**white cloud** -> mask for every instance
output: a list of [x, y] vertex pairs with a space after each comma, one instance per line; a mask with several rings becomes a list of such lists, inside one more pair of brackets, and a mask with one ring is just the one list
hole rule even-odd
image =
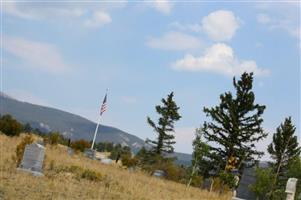
[[300, 40], [301, 36], [300, 35], [300, 31], [301, 27], [297, 24], [295, 24], [294, 25], [293, 20], [287, 19], [277, 19], [273, 18], [273, 19], [267, 14], [258, 14], [257, 17], [257, 22], [261, 24], [265, 25], [271, 30], [276, 30], [274, 29], [282, 30], [288, 33], [290, 36]]
[[167, 50], [183, 50], [194, 49], [198, 48], [202, 45], [200, 40], [196, 37], [186, 34], [178, 32], [167, 32], [169, 33], [165, 33], [162, 37], [158, 38], [150, 37], [147, 41], [146, 45], [152, 48]]
[[202, 19], [202, 29], [208, 36], [210, 38], [216, 41], [227, 41], [231, 39], [235, 34], [240, 25], [240, 21], [238, 17], [235, 16], [233, 12], [225, 10], [219, 10], [211, 13], [207, 16]]
[[93, 5], [93, 4], [82, 5], [65, 3], [63, 2], [59, 4], [52, 3], [42, 4], [38, 2], [33, 2], [23, 3], [11, 1], [12, 2], [6, 2], [4, 5], [3, 11], [5, 15], [26, 20], [42, 20], [51, 22], [56, 23], [66, 23], [70, 25], [81, 25], [87, 27], [98, 28], [103, 26], [103, 25], [111, 23], [112, 19], [109, 12], [110, 12], [114, 9], [117, 9], [125, 7], [126, 3], [125, 1], [116, 2], [112, 3], [101, 2], [98, 4]]
[[173, 5], [169, 0], [153, 0], [155, 1], [148, 2], [150, 6], [154, 8], [158, 11], [162, 13], [167, 15], [171, 13], [171, 12]]
[[100, 27], [106, 24], [108, 24], [112, 22], [112, 20], [109, 14], [102, 11], [98, 11], [94, 12], [92, 17], [89, 19], [88, 19], [84, 22], [85, 26], [89, 27], [96, 28]]
[[61, 73], [69, 70], [69, 68], [64, 62], [56, 46], [52, 44], [34, 41], [27, 40], [22, 38], [5, 36], [3, 39], [3, 49], [7, 52], [20, 59], [26, 63], [25, 67], [26, 66], [35, 69], [46, 71], [52, 73]]
[[254, 60], [241, 60], [236, 57], [232, 48], [224, 43], [217, 43], [208, 48], [202, 56], [198, 57], [188, 54], [182, 59], [176, 61], [172, 66], [175, 70], [194, 71], [204, 71], [222, 74], [230, 76], [238, 75], [244, 72], [254, 72], [254, 74], [259, 76], [262, 75], [269, 75], [269, 70], [259, 68]]
[[10, 16], [17, 17], [22, 19], [31, 20], [39, 20], [52, 19], [58, 17], [63, 18], [61, 19], [72, 18], [79, 18], [83, 16], [85, 14], [86, 10], [81, 7], [59, 6], [55, 6], [51, 4], [50, 4], [46, 6], [44, 5], [40, 5], [37, 1], [34, 5], [34, 3], [30, 3], [24, 4], [12, 1], [10, 2], [6, 2], [4, 5], [3, 9], [4, 13]]

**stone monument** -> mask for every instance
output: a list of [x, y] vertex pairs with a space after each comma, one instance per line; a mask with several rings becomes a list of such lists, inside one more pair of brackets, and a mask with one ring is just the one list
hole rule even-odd
[[289, 178], [287, 182], [286, 187], [285, 193], [287, 194], [286, 200], [294, 200], [296, 189], [296, 187], [298, 179], [294, 178]]
[[18, 169], [19, 170], [26, 171], [31, 173], [36, 176], [43, 176], [42, 172], [42, 168], [45, 154], [45, 147], [40, 144], [36, 143], [31, 143], [33, 144], [26, 145], [24, 152], [22, 161]]

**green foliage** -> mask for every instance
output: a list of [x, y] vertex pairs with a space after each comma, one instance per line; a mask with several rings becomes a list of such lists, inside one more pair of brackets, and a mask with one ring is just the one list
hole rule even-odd
[[233, 177], [236, 176], [230, 173], [224, 172], [220, 172], [219, 177], [223, 184], [224, 185], [226, 185], [231, 189], [235, 188], [236, 186], [235, 178]]
[[21, 163], [23, 156], [26, 145], [33, 143], [34, 140], [32, 136], [30, 135], [26, 135], [17, 146], [16, 149], [16, 163], [18, 167]]
[[283, 123], [277, 128], [276, 133], [274, 133], [272, 142], [268, 147], [268, 151], [274, 161], [272, 164], [274, 171], [276, 174], [277, 181], [276, 183], [278, 187], [285, 187], [286, 182], [288, 178], [289, 178], [287, 173], [288, 173], [290, 163], [300, 157], [301, 148], [298, 143], [298, 140], [296, 135], [295, 134], [294, 136], [296, 128], [292, 123], [292, 121], [290, 117], [285, 119], [284, 123]]
[[77, 179], [85, 179], [90, 181], [94, 181], [96, 182], [101, 181], [103, 177], [102, 174], [96, 171], [89, 169], [85, 169], [79, 166], [73, 165], [69, 166], [58, 166], [52, 167], [53, 171], [55, 171], [55, 173], [70, 173], [74, 174]]
[[178, 112], [179, 108], [173, 99], [174, 95], [172, 91], [167, 97], [166, 99], [162, 99], [163, 106], [159, 105], [156, 106], [156, 111], [160, 116], [157, 126], [149, 117], [147, 117], [147, 121], [148, 123], [154, 130], [157, 134], [158, 135], [157, 140], [153, 140], [147, 139], [146, 142], [151, 145], [153, 146], [153, 151], [158, 154], [160, 154], [163, 152], [173, 153], [174, 149], [172, 145], [175, 144], [174, 138], [175, 138], [173, 134], [172, 133], [174, 130], [174, 125], [175, 121], [178, 121], [181, 117]]
[[102, 177], [101, 173], [88, 169], [87, 169], [83, 170], [83, 171], [81, 175], [81, 178], [86, 179], [92, 181], [101, 181], [102, 179]]
[[6, 135], [9, 136], [17, 136], [22, 132], [23, 128], [22, 124], [20, 123], [16, 120], [10, 115], [3, 115], [0, 119], [0, 131]]
[[194, 139], [192, 144], [193, 146], [192, 165], [197, 173], [198, 174], [204, 177], [208, 177], [209, 176], [208, 172], [214, 167], [210, 166], [211, 163], [206, 160], [209, 154], [209, 148], [208, 144], [204, 142], [202, 137], [203, 133], [201, 127], [200, 129], [196, 129], [195, 135], [195, 139]]
[[127, 146], [122, 147], [121, 144], [116, 144], [118, 145], [113, 146], [113, 148], [109, 157], [110, 158], [114, 160], [116, 160], [118, 156], [120, 159], [122, 156], [126, 156], [126, 155], [130, 157], [131, 157], [132, 153], [131, 154], [131, 149]]
[[23, 128], [23, 131], [26, 133], [31, 133], [33, 130], [30, 124], [28, 123], [26, 123]]
[[168, 158], [161, 156], [163, 155], [157, 154], [151, 150], [149, 151], [144, 148], [142, 148], [137, 154], [135, 157], [138, 160], [137, 165], [141, 167], [144, 170], [150, 173], [152, 173], [156, 170], [161, 170], [165, 172], [166, 174], [166, 179], [171, 180], [182, 183], [186, 183], [188, 178], [187, 171], [184, 167], [179, 166], [174, 163], [175, 159], [176, 158]]
[[256, 168], [255, 174], [256, 178], [256, 182], [252, 185], [250, 187], [251, 191], [253, 191], [256, 196], [257, 196], [258, 200], [265, 200], [270, 199], [271, 193], [273, 189], [273, 184], [272, 184], [275, 178], [275, 176], [272, 169], [270, 168], [263, 169], [259, 168]]
[[236, 93], [235, 97], [231, 92], [227, 92], [221, 95], [220, 96], [220, 104], [211, 108], [204, 108], [205, 114], [210, 117], [210, 121], [204, 122], [202, 131], [206, 140], [210, 143], [215, 143], [215, 145], [210, 145], [210, 152], [209, 157], [212, 162], [211, 166], [215, 166], [216, 171], [224, 170], [227, 163], [227, 158], [233, 157], [237, 158], [237, 164], [235, 167], [240, 169], [243, 167], [242, 162], [254, 162], [255, 157], [260, 157], [263, 153], [256, 150], [255, 144], [260, 140], [266, 137], [268, 135], [263, 131], [262, 124], [263, 120], [262, 115], [265, 109], [264, 105], [255, 104], [255, 95], [252, 90], [253, 78], [253, 73], [243, 73], [240, 80], [236, 81], [233, 77], [233, 83]]
[[112, 152], [114, 148], [114, 144], [110, 142], [100, 142], [95, 144], [95, 149], [100, 152]]
[[121, 156], [121, 160], [123, 165], [129, 167], [133, 167], [137, 165], [138, 163], [138, 159], [134, 157], [135, 158], [130, 157], [132, 156], [128, 154], [125, 154]]
[[81, 139], [82, 140], [73, 141], [71, 144], [71, 148], [75, 150], [76, 151], [85, 152], [83, 151], [87, 148], [90, 148], [91, 144], [85, 140]]

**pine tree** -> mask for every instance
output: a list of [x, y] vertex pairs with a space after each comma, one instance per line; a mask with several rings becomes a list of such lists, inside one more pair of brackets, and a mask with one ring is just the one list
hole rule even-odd
[[253, 77], [253, 73], [243, 73], [240, 80], [236, 81], [233, 77], [233, 84], [236, 91], [236, 96], [233, 96], [231, 92], [227, 92], [221, 95], [220, 96], [220, 104], [211, 108], [204, 108], [207, 117], [211, 118], [211, 122], [204, 122], [203, 128], [204, 136], [210, 143], [210, 158], [215, 165], [217, 171], [225, 170], [228, 158], [236, 158], [236, 168], [241, 170], [245, 162], [250, 163], [254, 163], [254, 159], [260, 157], [264, 152], [257, 151], [254, 144], [268, 135], [263, 130], [262, 125], [263, 119], [261, 117], [265, 109], [264, 105], [255, 104], [255, 95], [252, 90]]
[[286, 118], [284, 122], [276, 129], [276, 133], [274, 133], [272, 142], [268, 147], [268, 151], [274, 161], [272, 164], [274, 171], [276, 175], [277, 182], [281, 179], [285, 179], [290, 164], [299, 157], [301, 152], [301, 148], [298, 143], [298, 140], [296, 135], [294, 135], [295, 133], [296, 128], [295, 127], [292, 123], [291, 117], [287, 118]]
[[178, 112], [179, 108], [173, 99], [174, 95], [172, 91], [167, 97], [165, 100], [164, 98], [160, 101], [162, 101], [163, 105], [158, 105], [156, 106], [156, 110], [160, 117], [158, 120], [158, 124], [157, 124], [148, 117], [147, 116], [147, 121], [157, 134], [158, 135], [157, 140], [151, 140], [147, 139], [147, 143], [153, 146], [154, 153], [159, 154], [163, 153], [164, 152], [171, 153], [175, 150], [174, 149], [172, 145], [175, 144], [174, 138], [175, 138], [172, 132], [174, 132], [174, 125], [175, 121], [178, 121], [181, 117]]

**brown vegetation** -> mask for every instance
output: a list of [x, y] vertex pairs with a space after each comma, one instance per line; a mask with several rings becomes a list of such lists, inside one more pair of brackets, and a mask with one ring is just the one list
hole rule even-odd
[[182, 199], [223, 200], [230, 199], [229, 196], [220, 196], [215, 193], [209, 193], [200, 189], [191, 187], [187, 189], [185, 185], [165, 180], [152, 177], [140, 171], [135, 172], [131, 172], [116, 165], [106, 165], [102, 164], [98, 161], [91, 160], [85, 157], [80, 153], [70, 156], [67, 152], [67, 147], [59, 145], [55, 146], [46, 145], [46, 156], [44, 166], [44, 177], [35, 177], [25, 172], [17, 171], [12, 157], [15, 153], [16, 148], [24, 136], [16, 137], [10, 137], [0, 134], [0, 199], [64, 199], [133, 199], [137, 200], [148, 199]]

